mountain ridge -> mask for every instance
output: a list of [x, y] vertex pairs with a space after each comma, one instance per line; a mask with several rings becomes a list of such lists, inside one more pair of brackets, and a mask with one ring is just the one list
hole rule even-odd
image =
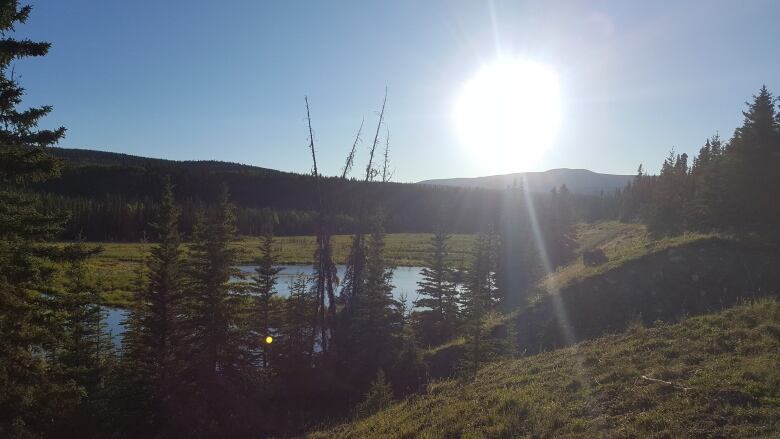
[[[537, 171], [470, 177], [422, 180], [415, 184], [423, 185], [494, 189], [502, 190], [522, 182], [532, 192], [547, 192], [554, 188], [565, 184], [571, 192], [586, 195], [598, 195], [601, 191], [610, 192], [624, 187], [635, 176], [627, 175], [598, 173], [584, 168], [555, 168], [544, 171]], [[242, 163], [217, 160], [180, 160], [150, 157], [132, 154], [83, 148], [74, 148], [54, 147], [49, 150], [55, 156], [62, 159], [70, 165], [83, 166], [162, 167], [175, 165], [198, 169], [227, 171], [256, 172], [267, 174], [306, 176], [297, 172], [281, 170]]]
[[602, 192], [610, 192], [624, 187], [635, 177], [631, 175], [609, 174], [598, 173], [590, 170], [579, 168], [556, 168], [545, 171], [524, 172], [477, 177], [422, 180], [416, 184], [443, 186], [456, 186], [473, 188], [500, 189], [522, 185], [532, 192], [546, 192], [565, 184], [571, 192], [586, 195], [596, 195]]

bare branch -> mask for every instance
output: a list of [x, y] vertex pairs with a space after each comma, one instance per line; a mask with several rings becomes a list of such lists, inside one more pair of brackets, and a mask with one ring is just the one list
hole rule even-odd
[[350, 152], [347, 158], [342, 174], [341, 178], [346, 180], [346, 177], [352, 168], [354, 163], [354, 159], [356, 151], [356, 147], [358, 143], [361, 139], [360, 138], [360, 134], [361, 134], [365, 119], [363, 118], [360, 125], [359, 130], [358, 130]]
[[316, 179], [319, 175], [317, 165], [312, 127], [311, 123], [310, 110], [307, 96], [305, 96], [306, 109], [309, 134], [309, 147], [311, 152], [313, 163], [313, 173]]
[[389, 162], [390, 135], [388, 128], [386, 131], [386, 140], [383, 158], [382, 177], [382, 182], [388, 182], [392, 177], [393, 172], [388, 170]]
[[380, 113], [374, 140], [373, 141], [372, 146], [370, 150], [369, 160], [366, 168], [366, 172], [365, 181], [371, 181], [376, 174], [376, 170], [373, 169], [373, 162], [374, 156], [379, 139], [379, 133], [383, 122], [385, 109], [387, 98], [387, 88], [386, 86], [383, 102]]
[[676, 384], [672, 382], [658, 379], [646, 376], [647, 375], [642, 375], [641, 378], [643, 380], [666, 385], [678, 389], [685, 391], [691, 390], [691, 388], [682, 386], [683, 385]]

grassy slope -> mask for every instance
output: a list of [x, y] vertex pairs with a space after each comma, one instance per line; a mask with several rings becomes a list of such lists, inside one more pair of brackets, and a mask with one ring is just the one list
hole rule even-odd
[[[614, 221], [589, 224], [580, 224], [575, 230], [575, 240], [577, 244], [575, 251], [576, 258], [569, 264], [561, 267], [543, 279], [540, 285], [544, 290], [551, 291], [592, 276], [598, 275], [617, 267], [628, 261], [671, 248], [710, 238], [716, 235], [697, 233], [688, 233], [678, 236], [655, 239], [648, 233], [644, 225], [635, 223], [623, 223]], [[607, 263], [593, 267], [585, 266], [579, 256], [584, 250], [592, 250], [597, 248], [603, 249], [608, 259]]]
[[[94, 275], [102, 281], [107, 303], [118, 306], [123, 306], [127, 302], [138, 269], [151, 245], [136, 243], [88, 243], [102, 246], [105, 251], [88, 262]], [[386, 253], [391, 262], [398, 266], [418, 266], [422, 264], [431, 234], [388, 234], [386, 240]], [[316, 244], [314, 236], [290, 236], [275, 238], [278, 253], [282, 264], [311, 264], [314, 250]], [[452, 262], [455, 266], [463, 266], [473, 240], [472, 235], [453, 235], [451, 240]], [[251, 263], [259, 256], [260, 238], [246, 237], [233, 244], [240, 249], [242, 263]], [[332, 240], [336, 263], [344, 263], [349, 251], [351, 235], [335, 235]]]
[[[594, 223], [581, 223], [575, 228], [574, 239], [576, 244], [573, 261], [561, 267], [541, 279], [536, 287], [540, 295], [555, 293], [561, 288], [581, 281], [589, 277], [598, 276], [627, 262], [674, 247], [678, 247], [715, 236], [711, 234], [689, 233], [673, 237], [653, 238], [642, 223], [624, 223], [617, 221], [606, 221]], [[581, 255], [584, 250], [602, 249], [609, 260], [601, 265], [592, 267], [584, 266]], [[462, 337], [451, 341], [444, 345], [429, 349], [425, 354], [433, 354], [446, 348], [461, 345], [466, 341]], [[494, 326], [503, 322], [515, 313], [505, 315], [492, 315], [485, 327], [489, 330]]]
[[[780, 429], [780, 304], [771, 299], [743, 305], [714, 315], [690, 318], [677, 325], [659, 325], [647, 329], [636, 327], [621, 335], [612, 335], [559, 350], [515, 360], [507, 360], [484, 367], [473, 382], [466, 383], [450, 380], [433, 383], [426, 394], [410, 398], [366, 419], [317, 433], [313, 437], [379, 438], [384, 437], [761, 437], [779, 437]], [[647, 380], [643, 376], [666, 381], [674, 385]]]

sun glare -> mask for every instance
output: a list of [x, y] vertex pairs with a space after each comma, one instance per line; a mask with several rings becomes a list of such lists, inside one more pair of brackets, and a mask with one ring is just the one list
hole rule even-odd
[[460, 139], [469, 150], [483, 160], [495, 163], [501, 170], [520, 171], [536, 163], [555, 138], [560, 122], [560, 95], [558, 78], [554, 71], [545, 65], [528, 61], [516, 60], [499, 62], [483, 68], [470, 80], [466, 82], [456, 102], [453, 114], [454, 123]]

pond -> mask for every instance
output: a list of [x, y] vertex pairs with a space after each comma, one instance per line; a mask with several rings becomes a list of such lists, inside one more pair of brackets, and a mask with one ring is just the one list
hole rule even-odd
[[[417, 282], [421, 279], [420, 271], [422, 267], [396, 267], [393, 272], [392, 284], [394, 297], [399, 300], [404, 294], [406, 298], [406, 303], [409, 308], [416, 297]], [[312, 276], [314, 272], [312, 265], [283, 265], [277, 284], [277, 291], [280, 296], [289, 296], [289, 285], [295, 276], [301, 274]], [[121, 341], [121, 335], [124, 331], [123, 322], [127, 314], [127, 310], [115, 308], [106, 308], [106, 323], [116, 345]], [[250, 275], [254, 272], [255, 266], [249, 265], [245, 265], [237, 267], [243, 274]], [[339, 279], [343, 279], [346, 267], [342, 265], [337, 265], [337, 271]]]

